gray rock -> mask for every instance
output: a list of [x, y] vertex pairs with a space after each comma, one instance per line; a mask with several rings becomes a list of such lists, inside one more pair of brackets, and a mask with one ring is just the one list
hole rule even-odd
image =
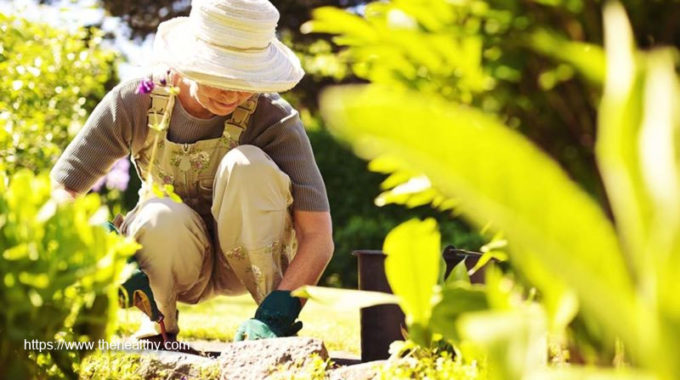
[[258, 340], [232, 343], [227, 345], [217, 360], [221, 368], [221, 379], [263, 379], [278, 367], [282, 365], [294, 363], [302, 363], [315, 353], [324, 360], [328, 358], [328, 353], [322, 341], [318, 339], [303, 337], [289, 337], [283, 338]]
[[135, 372], [142, 378], [180, 379], [185, 378], [189, 379], [218, 378], [220, 368], [216, 365], [215, 360], [194, 355], [167, 351], [149, 351], [141, 354], [139, 358], [139, 366]]
[[[207, 357], [184, 353], [152, 350], [142, 351], [127, 351], [134, 356], [134, 375], [139, 378], [186, 379], [265, 379], [273, 372], [284, 366], [301, 365], [315, 353], [323, 360], [328, 359], [328, 353], [322, 341], [318, 339], [303, 337], [283, 338], [228, 343], [213, 341], [204, 341], [186, 342], [194, 349], [212, 354], [218, 357]], [[94, 374], [101, 373], [97, 371], [89, 371]], [[126, 364], [122, 362], [117, 367]]]
[[328, 371], [327, 376], [329, 380], [371, 380], [377, 377], [379, 367], [387, 361], [383, 360], [379, 360], [343, 367]]

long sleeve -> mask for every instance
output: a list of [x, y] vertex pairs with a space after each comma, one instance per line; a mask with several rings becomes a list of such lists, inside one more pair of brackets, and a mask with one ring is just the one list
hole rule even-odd
[[64, 151], [51, 171], [51, 177], [53, 181], [71, 190], [81, 193], [87, 192], [97, 180], [109, 171], [115, 161], [129, 154], [135, 133], [134, 126], [139, 123], [131, 113], [132, 102], [139, 102], [148, 104], [148, 99], [133, 98], [135, 82], [129, 81], [120, 84], [109, 92], [96, 107], [91, 114], [82, 129]]
[[252, 123], [242, 137], [241, 143], [256, 145], [266, 152], [283, 171], [290, 177], [292, 184], [293, 208], [302, 211], [329, 211], [329, 205], [323, 179], [316, 163], [310, 142], [297, 112], [277, 94], [263, 94], [260, 98], [257, 111], [253, 116]]

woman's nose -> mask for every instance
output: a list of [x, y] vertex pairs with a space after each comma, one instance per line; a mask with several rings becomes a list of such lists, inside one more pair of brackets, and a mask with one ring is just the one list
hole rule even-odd
[[252, 94], [248, 92], [231, 91], [225, 90], [223, 90], [220, 94], [220, 98], [230, 103], [235, 101], [237, 100], [244, 99], [250, 96]]

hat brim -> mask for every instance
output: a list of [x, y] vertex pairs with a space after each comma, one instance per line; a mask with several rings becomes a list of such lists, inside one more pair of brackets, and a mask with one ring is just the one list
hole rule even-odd
[[207, 85], [223, 89], [256, 92], [282, 92], [291, 89], [302, 79], [304, 72], [298, 59], [292, 51], [275, 38], [266, 48], [257, 51], [251, 50], [243, 51], [238, 49], [215, 46], [195, 37], [188, 17], [179, 17], [164, 22], [159, 25], [154, 44], [154, 61], [168, 65], [188, 78]]

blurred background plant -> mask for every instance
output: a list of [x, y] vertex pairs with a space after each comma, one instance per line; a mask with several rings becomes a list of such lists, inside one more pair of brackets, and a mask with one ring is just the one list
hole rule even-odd
[[[125, 261], [139, 246], [108, 233], [98, 225], [107, 220], [110, 211], [122, 208], [119, 192], [127, 186], [126, 173], [110, 174], [105, 184], [110, 194], [103, 206], [98, 195], [89, 195], [70, 204], [58, 204], [50, 198], [50, 183], [47, 173], [68, 143], [81, 128], [89, 113], [110, 87], [115, 84], [117, 55], [111, 50], [103, 49], [103, 34], [94, 28], [79, 28], [74, 32], [0, 13], [0, 69], [3, 73], [0, 95], [0, 221], [0, 277], [3, 283], [0, 305], [3, 311], [0, 324], [0, 367], [6, 378], [36, 378], [75, 377], [81, 359], [92, 351], [58, 349], [38, 351], [26, 346], [26, 342], [95, 342], [109, 337], [115, 327], [118, 276]], [[116, 168], [124, 173], [127, 169], [121, 163]]]
[[[64, 376], [74, 379], [79, 362], [93, 350], [58, 349], [55, 342], [96, 342], [100, 339], [107, 339], [113, 331], [117, 307], [117, 287], [120, 273], [127, 259], [139, 246], [132, 241], [106, 231], [98, 225], [107, 220], [108, 214], [106, 207], [101, 206], [98, 195], [90, 195], [78, 199], [72, 203], [59, 204], [50, 198], [51, 186], [46, 174], [35, 176], [30, 170], [22, 169], [9, 177], [5, 171], [0, 171], [0, 249], [3, 253], [0, 259], [0, 276], [3, 282], [3, 290], [0, 295], [0, 364], [5, 378], [55, 378]], [[27, 347], [26, 341], [36, 344], [49, 342], [54, 345], [51, 350]]]
[[27, 168], [35, 172], [51, 168], [65, 147], [81, 128], [89, 113], [117, 79], [115, 67], [116, 55], [112, 50], [102, 49], [102, 34], [95, 28], [86, 29], [80, 28], [74, 33], [52, 27], [42, 23], [30, 22], [19, 17], [0, 13], [0, 70], [3, 74], [0, 83], [0, 166], [11, 173], [20, 168]]
[[[419, 87], [398, 74], [438, 68], [446, 52], [442, 49], [420, 49], [412, 54], [442, 54], [426, 62], [407, 55], [411, 50], [398, 44], [422, 47], [439, 35], [411, 23], [404, 36], [381, 29], [386, 25], [331, 9], [319, 10], [311, 29], [331, 31], [335, 26], [352, 24], [352, 30], [343, 29], [336, 41], [349, 45], [349, 52], [360, 56], [355, 65], [369, 67], [376, 79], [370, 86], [328, 90], [321, 100], [323, 114], [335, 134], [351, 142], [357, 154], [372, 161], [371, 168], [393, 174], [381, 198], [404, 204], [415, 198], [442, 205], [450, 201], [473, 225], [504, 233], [512, 270], [504, 274], [493, 267], [487, 269], [486, 286], [479, 289], [457, 274], [438, 284], [440, 237], [433, 220], [407, 222], [391, 231], [384, 243], [386, 274], [406, 316], [411, 341], [424, 348], [446, 338], [462, 358], [479, 364], [490, 378], [596, 378], [600, 376], [672, 379], [680, 374], [677, 362], [680, 321], [677, 317], [677, 280], [671, 280], [680, 257], [678, 129], [680, 125], [677, 50], [672, 48], [638, 51], [623, 7], [615, 3], [605, 7], [606, 52], [593, 43], [586, 48], [579, 42], [557, 40], [569, 54], [551, 58], [571, 65], [574, 75], [588, 81], [602, 97], [592, 100], [599, 104], [597, 159], [610, 203], [603, 205], [605, 197], [596, 198], [583, 183], [577, 185], [563, 168], [508, 124], [510, 119], [500, 110], [490, 110], [461, 94], [446, 93], [436, 79]], [[424, 17], [422, 9], [437, 10], [426, 14], [436, 18], [477, 2], [408, 1], [370, 4], [364, 12], [381, 16], [395, 9]], [[463, 32], [447, 36], [448, 46], [469, 46], [471, 37]], [[380, 49], [393, 36], [395, 48], [384, 48], [391, 56], [387, 60]], [[569, 362], [611, 367], [615, 370], [565, 365]], [[403, 197], [403, 186], [416, 182], [410, 197]], [[460, 24], [454, 22], [439, 29], [448, 32]], [[544, 47], [534, 45], [534, 54], [545, 54]]]
[[[568, 173], [602, 204], [606, 206], [606, 198], [594, 159], [596, 113], [604, 70], [604, 57], [598, 48], [603, 42], [601, 19], [602, 0], [466, 0], [458, 1], [408, 0], [368, 3], [360, 11], [326, 7], [314, 10], [312, 21], [302, 26], [302, 32], [333, 34], [331, 52], [343, 47], [337, 57], [356, 78], [397, 88], [414, 90], [421, 94], [430, 94], [471, 106], [498, 117], [508, 126], [523, 133], [558, 161]], [[647, 1], [625, 0], [621, 2], [633, 18], [633, 27], [643, 47], [662, 45], [680, 46], [680, 30], [674, 25], [680, 14], [680, 3], [674, 0]]]

